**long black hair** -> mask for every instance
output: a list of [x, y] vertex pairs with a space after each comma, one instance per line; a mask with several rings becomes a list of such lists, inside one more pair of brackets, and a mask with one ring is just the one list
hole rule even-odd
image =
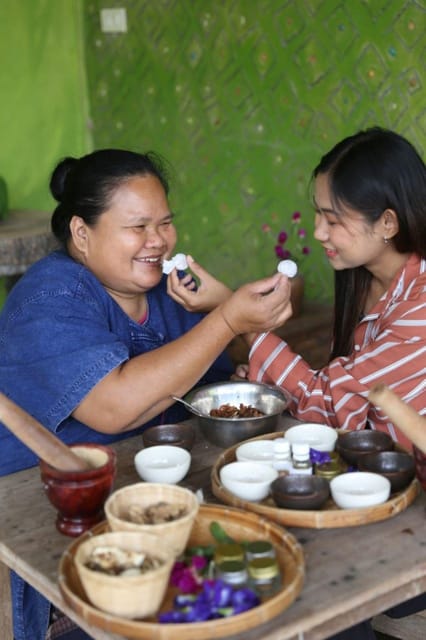
[[[426, 170], [424, 162], [413, 145], [399, 134], [379, 127], [372, 127], [342, 140], [323, 156], [313, 172], [313, 179], [320, 174], [327, 174], [332, 201], [337, 211], [341, 205], [362, 212], [368, 224], [373, 225], [387, 208], [396, 212], [400, 230], [391, 240], [398, 253], [414, 253], [426, 259]], [[353, 350], [355, 328], [363, 311], [372, 276], [364, 266], [335, 271], [335, 296], [333, 346], [331, 358], [347, 355]]]

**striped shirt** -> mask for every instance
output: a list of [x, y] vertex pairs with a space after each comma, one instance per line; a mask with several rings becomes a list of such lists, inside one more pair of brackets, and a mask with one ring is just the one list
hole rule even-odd
[[336, 358], [320, 370], [313, 370], [302, 357], [293, 352], [287, 343], [271, 333], [259, 334], [249, 352], [249, 380], [279, 385], [291, 395], [289, 410], [292, 415], [305, 422], [317, 422], [346, 430], [357, 430], [365, 428], [367, 420], [371, 428], [388, 432], [396, 442], [409, 449], [413, 446], [404, 435], [390, 421], [386, 415], [370, 404], [367, 397], [369, 389], [376, 383], [383, 382], [422, 415], [426, 414], [426, 261], [413, 254], [395, 277], [390, 287], [371, 311], [359, 323], [355, 332], [353, 352], [349, 356]]

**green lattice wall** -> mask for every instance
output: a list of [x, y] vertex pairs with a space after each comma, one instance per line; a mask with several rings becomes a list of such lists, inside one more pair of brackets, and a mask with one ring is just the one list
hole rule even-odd
[[[169, 158], [175, 170], [172, 188], [172, 205], [176, 209], [181, 251], [189, 252], [232, 286], [270, 273], [275, 267], [272, 238], [261, 231], [262, 224], [274, 221], [274, 228], [286, 227], [293, 210], [301, 210], [304, 224], [313, 229], [308, 190], [309, 174], [323, 152], [341, 137], [374, 123], [390, 127], [409, 137], [422, 151], [426, 145], [426, 120], [424, 75], [426, 10], [424, 2], [409, 0], [122, 0], [117, 4], [127, 10], [128, 33], [107, 35], [100, 31], [99, 10], [113, 5], [109, 0], [87, 0], [84, 5], [87, 70], [95, 147], [118, 146], [141, 150], [154, 149]], [[328, 299], [331, 291], [331, 274], [318, 247], [305, 266], [311, 298]]]

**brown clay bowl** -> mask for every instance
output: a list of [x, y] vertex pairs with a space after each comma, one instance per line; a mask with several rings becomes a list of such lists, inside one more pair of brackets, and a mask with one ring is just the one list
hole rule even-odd
[[339, 435], [336, 445], [336, 449], [340, 455], [348, 464], [357, 466], [362, 456], [372, 453], [383, 451], [390, 451], [394, 449], [394, 443], [391, 437], [386, 433], [380, 431], [368, 430], [363, 430], [359, 431], [353, 431]]
[[271, 485], [271, 494], [274, 501], [278, 507], [289, 509], [316, 510], [321, 508], [328, 498], [330, 494], [329, 483], [326, 479], [312, 475], [291, 475], [287, 476], [279, 476]]
[[150, 427], [142, 433], [142, 439], [144, 447], [148, 447], [162, 445], [170, 445], [184, 448], [189, 451], [192, 449], [195, 439], [195, 432], [194, 428], [191, 424], [183, 422], [184, 423], [168, 424], [164, 424]]
[[412, 455], [408, 453], [397, 451], [384, 451], [382, 452], [368, 454], [360, 458], [358, 464], [359, 469], [363, 471], [368, 471], [382, 475], [389, 479], [391, 483], [391, 493], [400, 491], [406, 488], [415, 476], [415, 461]]

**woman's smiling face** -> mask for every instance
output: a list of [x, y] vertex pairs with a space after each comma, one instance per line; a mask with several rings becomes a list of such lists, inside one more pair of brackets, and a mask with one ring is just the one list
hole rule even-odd
[[315, 181], [314, 207], [315, 211], [315, 225], [314, 238], [320, 242], [331, 265], [334, 269], [339, 270], [357, 267], [363, 265], [369, 270], [380, 260], [385, 250], [383, 227], [381, 219], [371, 226], [361, 212], [343, 206], [337, 211], [331, 196], [327, 174], [319, 174]]
[[159, 179], [152, 175], [131, 177], [119, 185], [110, 200], [108, 209], [103, 212], [94, 227], [90, 227], [81, 220], [74, 227], [74, 242], [78, 247], [82, 262], [91, 270], [113, 297], [130, 297], [141, 293], [145, 293], [158, 284], [162, 275], [162, 261], [171, 255], [176, 244], [177, 236], [165, 191]]

